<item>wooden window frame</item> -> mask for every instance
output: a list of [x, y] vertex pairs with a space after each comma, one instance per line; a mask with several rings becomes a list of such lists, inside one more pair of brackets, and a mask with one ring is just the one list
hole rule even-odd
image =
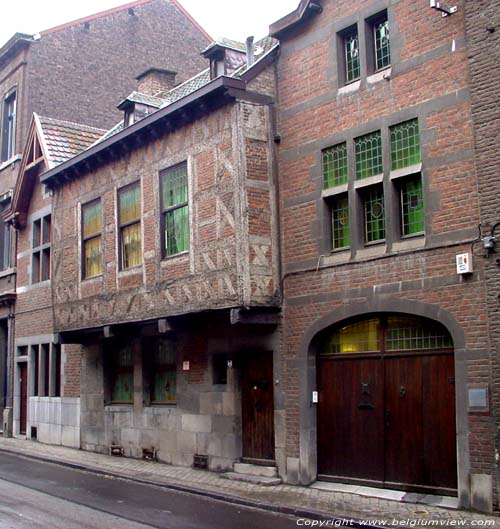
[[[0, 162], [8, 161], [10, 159], [15, 155], [16, 145], [16, 132], [17, 110], [17, 90], [12, 88], [5, 96], [3, 100], [3, 104], [1, 132], [1, 151]], [[9, 109], [11, 102], [13, 102], [13, 110], [10, 114]]]
[[[140, 242], [142, 246], [142, 235], [141, 231], [142, 215], [142, 192], [140, 179], [117, 190], [117, 214], [118, 236], [118, 245], [119, 253], [118, 258], [120, 271], [141, 267], [143, 262], [142, 250], [141, 253], [141, 262], [138, 264], [126, 267], [124, 265], [124, 257], [123, 234], [124, 229], [134, 225], [139, 225], [140, 238]], [[137, 219], [127, 222], [122, 224], [120, 220], [121, 198], [123, 193], [135, 187], [139, 188], [139, 204], [141, 211], [141, 213]]]
[[[102, 276], [104, 270], [103, 263], [103, 254], [102, 235], [103, 231], [102, 212], [102, 202], [100, 198], [96, 199], [86, 203], [81, 206], [81, 264], [82, 278], [85, 279]], [[89, 275], [87, 274], [86, 259], [85, 243], [90, 240], [100, 237], [101, 255], [101, 270], [99, 274]], [[97, 205], [98, 203], [100, 207], [101, 227], [100, 231], [91, 234], [86, 236], [84, 234], [84, 213], [85, 209]]]
[[[51, 252], [52, 230], [52, 215], [49, 213], [33, 220], [32, 225], [31, 270], [30, 277], [32, 285], [33, 284], [51, 280]], [[45, 237], [47, 230], [47, 221], [48, 223], [48, 238]], [[35, 240], [35, 233], [38, 233], [38, 240]]]

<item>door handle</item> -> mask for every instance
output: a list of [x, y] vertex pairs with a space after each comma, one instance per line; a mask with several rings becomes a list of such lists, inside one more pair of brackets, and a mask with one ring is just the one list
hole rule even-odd
[[391, 414], [392, 413], [388, 410], [386, 410], [385, 413], [385, 426], [388, 427], [390, 426]]

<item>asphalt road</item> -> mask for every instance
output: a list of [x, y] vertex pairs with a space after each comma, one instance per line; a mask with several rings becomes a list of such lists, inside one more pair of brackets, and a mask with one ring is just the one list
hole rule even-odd
[[144, 529], [152, 527], [166, 529], [290, 529], [297, 527], [295, 518], [288, 516], [235, 505], [199, 496], [136, 483], [107, 476], [102, 476], [53, 464], [40, 462], [13, 455], [0, 453], [0, 529]]

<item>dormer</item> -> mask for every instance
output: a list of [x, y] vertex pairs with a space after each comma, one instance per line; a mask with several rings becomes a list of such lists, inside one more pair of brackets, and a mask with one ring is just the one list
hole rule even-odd
[[227, 39], [220, 39], [209, 45], [202, 53], [204, 57], [210, 60], [210, 69], [211, 79], [224, 75], [229, 76], [246, 62], [246, 48], [245, 44]]

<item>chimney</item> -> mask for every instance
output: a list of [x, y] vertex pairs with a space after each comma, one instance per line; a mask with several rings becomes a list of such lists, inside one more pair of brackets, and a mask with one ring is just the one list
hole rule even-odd
[[138, 84], [137, 92], [153, 96], [157, 96], [159, 94], [166, 91], [170, 91], [176, 85], [175, 78], [177, 72], [170, 70], [155, 68], [150, 68], [137, 76]]
[[246, 51], [247, 67], [250, 67], [254, 62], [254, 48], [253, 44], [254, 42], [254, 38], [253, 36], [249, 36], [246, 40]]

